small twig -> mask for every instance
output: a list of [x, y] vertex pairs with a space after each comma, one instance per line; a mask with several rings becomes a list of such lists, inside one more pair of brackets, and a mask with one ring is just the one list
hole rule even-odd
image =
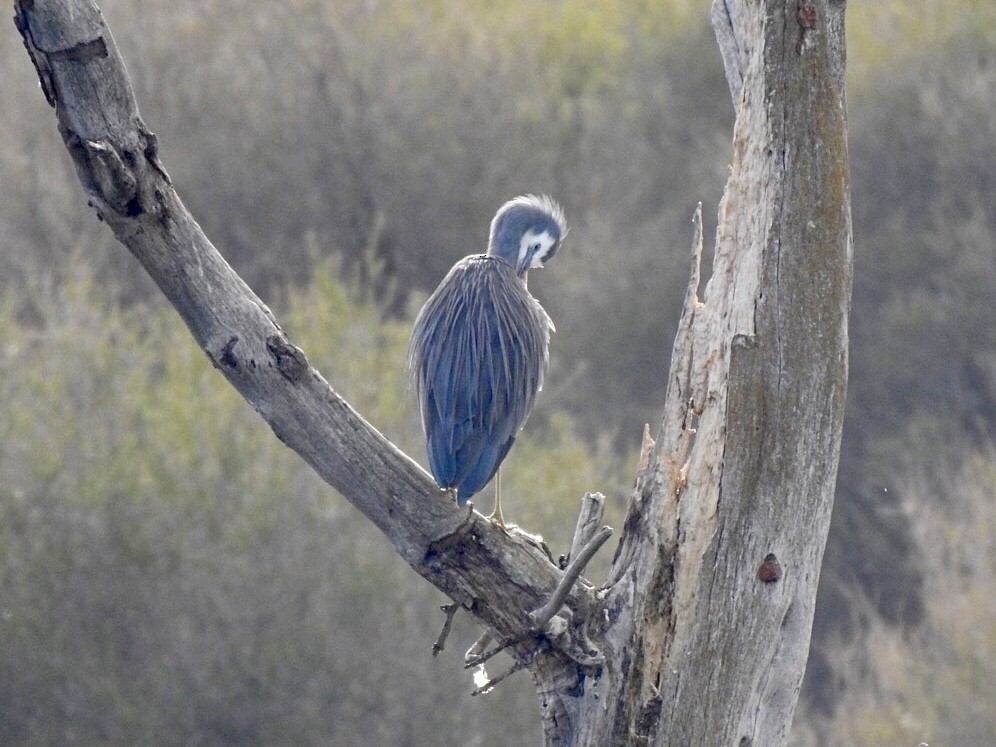
[[521, 659], [517, 659], [509, 669], [496, 677], [492, 678], [471, 692], [471, 696], [475, 696], [485, 694], [494, 688], [496, 685], [516, 672], [526, 667], [530, 661], [526, 658]]
[[531, 627], [520, 635], [500, 641], [490, 649], [485, 649], [492, 640], [492, 636], [486, 632], [466, 653], [464, 659], [465, 669], [482, 664], [504, 650], [541, 631], [563, 604], [580, 575], [598, 549], [608, 540], [613, 530], [606, 525], [592, 534], [591, 524], [600, 520], [604, 509], [604, 497], [597, 493], [587, 493], [582, 500], [582, 507], [572, 544], [571, 559], [556, 589], [548, 602], [530, 614]]
[[465, 652], [464, 657], [465, 668], [480, 663], [479, 659], [486, 649], [489, 643], [493, 640], [493, 636], [488, 632], [484, 632], [470, 648]]
[[[531, 627], [520, 635], [500, 641], [491, 648], [486, 648], [493, 639], [489, 633], [484, 633], [466, 653], [464, 659], [465, 669], [481, 665], [506, 649], [541, 631], [563, 604], [580, 575], [593, 556], [612, 534], [612, 529], [606, 525], [597, 531], [592, 527], [600, 521], [604, 510], [604, 496], [598, 493], [587, 493], [582, 499], [582, 505], [573, 540], [569, 564], [549, 601], [538, 609], [530, 613]], [[508, 676], [509, 672], [477, 690], [482, 691]]]
[[490, 635], [486, 634], [480, 638], [476, 644], [469, 649], [465, 655], [464, 668], [468, 669], [475, 666], [481, 665], [506, 649], [522, 641], [528, 637], [534, 634], [534, 630], [528, 630], [520, 635], [507, 639], [496, 644], [492, 649], [482, 652], [475, 657], [474, 656], [475, 649], [484, 649], [487, 644], [491, 639]]
[[598, 526], [601, 522], [604, 511], [605, 500], [603, 494], [587, 492], [581, 499], [581, 506], [570, 550], [567, 557], [568, 561], [579, 553], [595, 533]]
[[481, 665], [502, 651], [520, 642], [529, 636], [541, 631], [563, 604], [581, 573], [596, 552], [608, 539], [612, 533], [611, 527], [605, 526], [594, 534], [571, 561], [549, 601], [541, 607], [530, 613], [531, 629], [518, 636], [501, 641], [492, 648], [475, 656], [477, 651], [484, 648], [490, 640], [490, 636], [486, 634], [465, 654], [465, 668]]
[[540, 631], [553, 616], [560, 609], [583, 570], [597, 551], [608, 539], [612, 534], [612, 527], [604, 526], [590, 539], [571, 561], [552, 596], [546, 604], [530, 613], [530, 619], [536, 631]]
[[455, 615], [460, 606], [459, 603], [454, 603], [440, 606], [440, 609], [445, 613], [446, 617], [445, 621], [440, 633], [432, 647], [432, 652], [433, 656], [437, 656], [440, 652], [444, 650], [446, 640], [451, 630]]

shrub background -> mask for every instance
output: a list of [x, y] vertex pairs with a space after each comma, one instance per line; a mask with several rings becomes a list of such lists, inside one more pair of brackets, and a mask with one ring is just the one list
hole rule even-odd
[[[402, 448], [421, 459], [423, 451], [404, 374], [404, 350], [413, 312], [456, 258], [484, 248], [489, 219], [500, 202], [522, 191], [548, 191], [564, 202], [573, 228], [566, 249], [530, 283], [557, 323], [547, 388], [504, 472], [511, 517], [562, 551], [572, 530], [577, 499], [587, 488], [605, 491], [618, 526], [643, 423], [656, 423], [673, 332], [686, 280], [691, 212], [703, 200], [708, 238], [726, 173], [733, 114], [703, 2], [524, 3], [295, 0], [250, 6], [230, 0], [145, 5], [108, 0], [102, 5], [128, 64], [147, 124], [160, 136], [166, 169], [210, 237], [267, 302], [335, 387]], [[11, 745], [354, 744], [357, 733], [383, 744], [535, 742], [539, 722], [529, 680], [521, 674], [485, 698], [471, 698], [459, 655], [477, 631], [464, 619], [442, 657], [429, 657], [445, 601], [398, 562], [387, 544], [287, 451], [213, 370], [132, 260], [89, 211], [12, 23], [0, 29], [0, 382], [0, 742]], [[849, 7], [849, 105], [855, 244], [851, 377], [836, 508], [823, 574], [811, 660], [793, 739], [796, 744], [996, 743], [996, 720], [986, 707], [996, 664], [996, 549], [992, 545], [996, 484], [996, 212], [996, 9], [989, 0], [886, 2]]]

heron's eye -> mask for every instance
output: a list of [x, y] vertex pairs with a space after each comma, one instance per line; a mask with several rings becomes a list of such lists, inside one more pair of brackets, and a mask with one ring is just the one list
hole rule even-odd
[[541, 249], [541, 243], [537, 242], [532, 247], [532, 251], [535, 252], [539, 252]]

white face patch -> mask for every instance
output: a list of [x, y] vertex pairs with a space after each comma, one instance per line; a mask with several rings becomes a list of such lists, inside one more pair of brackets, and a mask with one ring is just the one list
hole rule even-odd
[[548, 231], [537, 232], [530, 230], [525, 233], [520, 241], [520, 245], [517, 264], [519, 268], [524, 269], [542, 267], [556, 241]]

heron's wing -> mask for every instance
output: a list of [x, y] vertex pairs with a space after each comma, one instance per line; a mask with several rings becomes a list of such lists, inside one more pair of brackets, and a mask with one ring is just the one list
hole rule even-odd
[[419, 313], [409, 349], [409, 365], [417, 390], [432, 472], [441, 487], [458, 487], [462, 501], [480, 489], [489, 481], [506, 455], [532, 408], [537, 391], [541, 388], [551, 324], [546, 314], [508, 267], [498, 260], [474, 256], [457, 263]]

